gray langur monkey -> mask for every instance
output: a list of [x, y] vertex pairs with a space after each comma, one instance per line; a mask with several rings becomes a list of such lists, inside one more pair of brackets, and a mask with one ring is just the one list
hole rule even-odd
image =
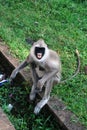
[[[50, 49], [49, 50], [47, 46], [44, 41], [44, 40], [41, 39], [39, 40], [33, 44], [33, 45], [30, 50], [30, 54], [27, 57], [24, 62], [23, 62], [14, 70], [13, 71], [10, 77], [10, 81], [12, 81], [16, 76], [18, 72], [29, 64], [30, 64], [30, 69], [32, 77], [33, 83], [32, 88], [30, 94], [30, 100], [34, 100], [36, 95], [36, 93], [40, 92], [41, 91], [43, 86], [45, 86], [45, 90], [44, 95], [41, 101], [38, 103], [37, 104], [34, 110], [34, 113], [37, 114], [39, 113], [41, 109], [48, 101], [50, 97], [50, 93], [53, 85], [57, 83], [61, 83], [66, 82], [66, 80], [64, 81], [60, 81], [61, 79], [61, 62], [59, 57], [57, 53], [54, 51]], [[79, 56], [78, 52], [76, 52], [78, 59], [78, 65], [77, 69], [75, 73], [72, 77], [72, 78], [79, 72], [80, 64]]]

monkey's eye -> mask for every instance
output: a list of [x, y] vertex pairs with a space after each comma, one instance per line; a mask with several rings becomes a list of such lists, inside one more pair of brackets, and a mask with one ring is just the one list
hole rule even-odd
[[43, 47], [35, 47], [35, 56], [39, 59], [41, 59], [45, 53], [45, 48]]

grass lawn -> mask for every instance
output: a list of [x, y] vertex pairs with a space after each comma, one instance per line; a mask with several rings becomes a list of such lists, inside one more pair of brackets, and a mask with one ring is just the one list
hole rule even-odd
[[33, 0], [16, 0], [12, 1], [8, 0], [2, 1], [4, 0], [0, 0], [0, 36], [10, 48], [10, 53], [17, 57], [22, 61], [28, 55], [29, 51], [29, 49], [31, 46], [26, 43], [25, 39], [29, 37], [30, 38], [36, 41], [40, 38], [43, 38], [50, 48], [56, 51], [57, 51], [61, 58], [62, 64], [62, 79], [65, 79], [69, 77], [74, 73], [76, 66], [76, 59], [74, 53], [76, 48], [77, 49], [78, 49], [80, 54], [81, 62], [81, 67], [79, 75], [73, 79], [74, 80], [68, 82], [64, 85], [56, 85], [53, 89], [51, 94], [59, 97], [64, 101], [67, 106], [67, 108], [74, 112], [82, 123], [83, 124], [87, 126], [87, 76], [84, 71], [84, 68], [87, 64], [87, 10], [87, 1], [81, 2], [81, 0], [37, 0], [39, 1]]

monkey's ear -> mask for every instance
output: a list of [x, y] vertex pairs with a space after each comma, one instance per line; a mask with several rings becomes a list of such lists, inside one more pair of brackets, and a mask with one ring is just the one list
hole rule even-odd
[[32, 39], [28, 37], [28, 38], [25, 39], [26, 43], [31, 44], [29, 45], [33, 45], [35, 41], [36, 40], [32, 40]]

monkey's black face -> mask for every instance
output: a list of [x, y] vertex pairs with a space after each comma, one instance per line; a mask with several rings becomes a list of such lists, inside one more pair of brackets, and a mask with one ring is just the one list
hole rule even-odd
[[35, 55], [37, 59], [40, 59], [44, 56], [45, 52], [45, 48], [43, 47], [35, 47]]

